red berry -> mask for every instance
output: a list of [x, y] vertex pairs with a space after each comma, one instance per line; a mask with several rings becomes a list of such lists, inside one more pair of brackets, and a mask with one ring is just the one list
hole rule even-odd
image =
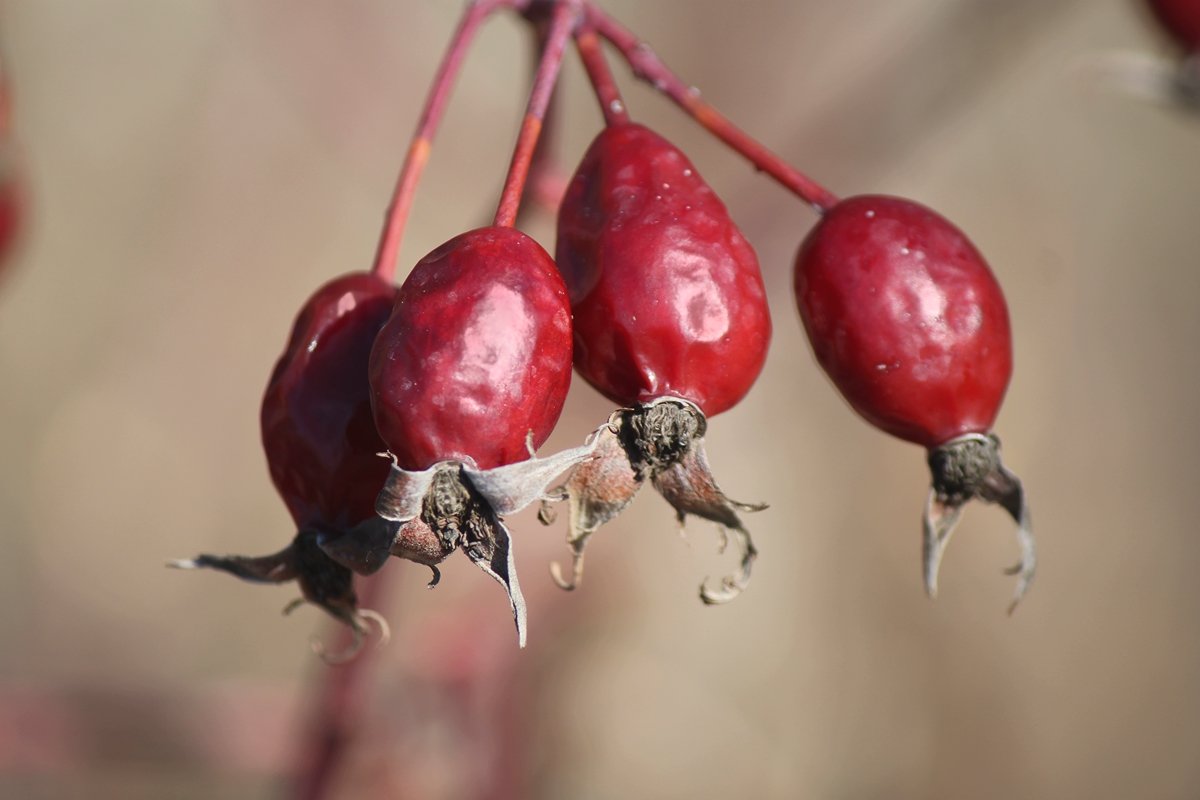
[[464, 461], [484, 470], [528, 458], [530, 437], [535, 448], [547, 439], [562, 410], [570, 380], [571, 350], [571, 316], [565, 288], [552, 259], [533, 239], [512, 228], [488, 227], [460, 234], [419, 261], [401, 288], [391, 317], [382, 329], [369, 359], [375, 423], [402, 468], [418, 471], [445, 460]]
[[795, 266], [795, 291], [801, 316], [817, 360], [853, 408], [877, 428], [927, 447], [934, 483], [925, 517], [925, 576], [928, 593], [935, 594], [939, 562], [962, 505], [974, 497], [1001, 504], [1017, 520], [1022, 556], [1014, 607], [1032, 580], [1036, 559], [1021, 482], [999, 462], [998, 440], [989, 433], [1002, 401], [1012, 370], [1009, 318], [1003, 293], [983, 258], [962, 232], [940, 215], [912, 201], [885, 196], [861, 196], [843, 200], [827, 211], [800, 247]]
[[756, 256], [720, 201], [683, 153], [657, 134], [635, 123], [609, 126], [594, 139], [572, 179], [559, 211], [556, 258], [570, 292], [575, 319], [575, 366], [581, 375], [612, 401], [626, 406], [668, 396], [691, 400], [709, 417], [731, 408], [747, 393], [763, 367], [772, 329]]
[[715, 522], [737, 538], [742, 552], [741, 570], [716, 591], [701, 586], [701, 598], [708, 603], [726, 602], [745, 588], [756, 551], [736, 512], [761, 508], [732, 502], [720, 491], [708, 467], [703, 447], [707, 418], [733, 407], [748, 391], [763, 368], [772, 327], [756, 256], [720, 201], [680, 150], [641, 125], [622, 123], [607, 126], [590, 145], [569, 186], [558, 213], [557, 259], [570, 293], [574, 318], [576, 370], [597, 389], [622, 407], [598, 436], [597, 457], [575, 469], [564, 488], [570, 499], [568, 541], [575, 557], [571, 579], [554, 574], [563, 588], [574, 588], [581, 576], [584, 545], [591, 533], [621, 512], [648, 477], [682, 520], [689, 513]]
[[893, 197], [863, 196], [844, 200], [829, 211], [805, 239], [796, 260], [795, 290], [802, 318], [817, 359], [852, 406], [874, 425], [901, 438], [932, 448], [962, 434], [990, 430], [1007, 387], [1012, 366], [1009, 320], [1004, 297], [988, 266], [969, 240], [947, 220], [919, 204]]
[[371, 346], [392, 309], [396, 288], [369, 273], [354, 273], [337, 278], [321, 288], [308, 300], [298, 316], [289, 341], [275, 367], [265, 393], [261, 412], [262, 434], [271, 476], [298, 526], [345, 529], [374, 515], [374, 500], [388, 473], [389, 463], [377, 454], [387, 449], [375, 428], [371, 413], [367, 366]]
[[[262, 436], [271, 476], [299, 529], [291, 545], [275, 554], [259, 557], [202, 555], [195, 559], [174, 562], [174, 566], [215, 568], [248, 580], [279, 583], [296, 579], [304, 597], [352, 627], [360, 644], [367, 618], [378, 622], [386, 635], [386, 624], [373, 612], [358, 609], [350, 569], [323, 551], [354, 533], [376, 541], [390, 537], [388, 524], [374, 515], [374, 501], [389, 472], [388, 460], [378, 457], [384, 446], [372, 422], [366, 364], [372, 343], [391, 310], [396, 288], [369, 273], [340, 276], [322, 287], [305, 303], [295, 322], [290, 339], [269, 380], [261, 410]], [[343, 656], [353, 655], [358, 643]]]
[[1200, 0], [1148, 0], [1148, 5], [1166, 31], [1186, 49], [1190, 51], [1200, 50]]

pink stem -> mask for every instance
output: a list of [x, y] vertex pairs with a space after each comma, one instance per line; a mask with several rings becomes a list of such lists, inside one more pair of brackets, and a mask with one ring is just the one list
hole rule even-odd
[[390, 282], [394, 279], [403, 232], [419, 180], [429, 157], [432, 141], [445, 110], [451, 90], [469, 46], [480, 24], [495, 11], [504, 8], [523, 10], [531, 0], [474, 0], [467, 7], [449, 44], [433, 81], [394, 190], [372, 269], [375, 275]]
[[[532, 157], [528, 176], [515, 225], [519, 227], [532, 209], [539, 209], [552, 215], [556, 214], [567, 185], [567, 177], [562, 172], [555, 153], [558, 138], [559, 118], [557, 111], [559, 90], [557, 86], [550, 98], [543, 122], [542, 131]], [[532, 19], [534, 52], [532, 72], [535, 77], [548, 37], [548, 19], [544, 17]]]
[[704, 127], [752, 163], [820, 212], [829, 210], [838, 200], [834, 194], [799, 171], [743, 131], [700, 97], [698, 90], [688, 86], [664, 64], [648, 45], [640, 40], [630, 31], [597, 7], [591, 0], [586, 1], [587, 25], [616, 47], [639, 78], [649, 83], [672, 100]]
[[[292, 780], [290, 796], [299, 800], [319, 800], [329, 796], [336, 770], [360, 726], [365, 698], [364, 693], [370, 672], [376, 660], [374, 643], [368, 642], [357, 656], [342, 665], [319, 664], [316, 668], [324, 671], [312, 718], [304, 735]], [[377, 608], [381, 606], [385, 592], [386, 575], [380, 574], [363, 584], [358, 592], [359, 603], [365, 608]], [[352, 641], [348, 627], [340, 626], [341, 634], [335, 651], [349, 647]]]
[[568, 38], [581, 16], [581, 0], [556, 0], [546, 44], [540, 61], [495, 217], [495, 226], [510, 227], [514, 225], [535, 149], [539, 138], [545, 113], [556, 82]]
[[598, 100], [607, 125], [627, 124], [629, 120], [628, 110], [616, 84], [595, 32], [590, 28], [584, 28], [576, 32], [575, 39], [576, 46]]

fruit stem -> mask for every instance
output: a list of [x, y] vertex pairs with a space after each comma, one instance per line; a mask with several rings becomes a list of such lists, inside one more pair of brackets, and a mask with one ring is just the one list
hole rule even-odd
[[595, 32], [590, 27], [583, 27], [575, 33], [575, 44], [601, 107], [606, 125], [611, 126], [629, 123], [629, 116], [626, 105], [615, 82]]
[[538, 67], [493, 224], [500, 227], [510, 227], [514, 225], [535, 149], [540, 135], [543, 121], [558, 75], [568, 38], [581, 17], [581, 0], [560, 0], [555, 5], [546, 41]]
[[[537, 208], [552, 215], [556, 214], [566, 189], [568, 178], [563, 172], [556, 157], [560, 116], [557, 112], [559, 89], [556, 87], [549, 100], [540, 136], [532, 157], [529, 173], [515, 224], [518, 228], [529, 213]], [[535, 74], [548, 37], [548, 18], [533, 20], [533, 56], [530, 74]]]
[[702, 126], [748, 160], [758, 169], [765, 172], [790, 191], [822, 213], [833, 207], [839, 200], [834, 194], [796, 169], [735, 125], [701, 97], [698, 89], [688, 86], [668, 68], [647, 44], [589, 0], [585, 6], [586, 24], [618, 49], [637, 77], [667, 96]]
[[[291, 777], [290, 797], [300, 800], [320, 800], [329, 796], [336, 769], [355, 735], [360, 729], [366, 703], [366, 687], [377, 660], [374, 648], [368, 647], [351, 660], [335, 667], [321, 664], [320, 686], [296, 761], [296, 770]], [[386, 576], [380, 575], [360, 585], [358, 596], [359, 602], [377, 607], [384, 602]], [[346, 627], [341, 634], [343, 646], [350, 643], [350, 629]]]
[[446, 107], [450, 93], [470, 44], [481, 23], [494, 12], [503, 8], [523, 9], [531, 0], [472, 0], [464, 11], [437, 70], [395, 186], [371, 272], [389, 283], [394, 279], [403, 232], [419, 180], [429, 157], [432, 142]]

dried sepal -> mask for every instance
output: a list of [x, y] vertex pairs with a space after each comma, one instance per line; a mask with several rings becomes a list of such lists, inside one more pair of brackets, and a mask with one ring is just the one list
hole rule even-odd
[[476, 564], [506, 588], [522, 648], [526, 640], [526, 608], [517, 577], [510, 534], [501, 516], [516, 512], [537, 501], [551, 499], [550, 485], [564, 472], [593, 458], [599, 442], [594, 438], [586, 444], [541, 459], [533, 455], [527, 460], [484, 470], [460, 461], [443, 461], [421, 471], [405, 470], [394, 461], [376, 503], [377, 518], [339, 536], [320, 542], [326, 554], [341, 566], [366, 574], [380, 568], [389, 555], [423, 564], [433, 570], [432, 588], [441, 579], [437, 566], [459, 548]]
[[[284, 607], [285, 614], [306, 603], [314, 604], [351, 628], [357, 643], [353, 650], [357, 652], [369, 630], [366, 621], [375, 621], [384, 640], [388, 633], [386, 624], [376, 612], [357, 608], [357, 599], [353, 585], [353, 575], [349, 568], [327, 556], [319, 542], [329, 534], [313, 529], [302, 529], [287, 548], [271, 555], [255, 557], [233, 555], [221, 556], [202, 554], [195, 558], [169, 561], [168, 566], [184, 569], [212, 569], [223, 571], [247, 581], [281, 584], [296, 579], [303, 596]], [[317, 653], [331, 663], [340, 663], [341, 659], [320, 649]]]
[[1002, 506], [1017, 523], [1016, 535], [1021, 554], [1020, 562], [1005, 571], [1018, 579], [1008, 611], [1012, 613], [1032, 583], [1036, 569], [1036, 550], [1030, 514], [1021, 480], [1003, 465], [999, 452], [999, 440], [995, 435], [967, 434], [930, 450], [929, 457], [933, 485], [926, 503], [923, 519], [923, 567], [926, 592], [932, 598], [936, 598], [940, 565], [964, 504], [975, 498]]
[[652, 478], [654, 486], [676, 511], [681, 526], [689, 513], [716, 523], [722, 528], [722, 552], [730, 534], [735, 538], [740, 555], [739, 571], [721, 579], [721, 586], [717, 589], [710, 588], [706, 582], [701, 584], [699, 592], [702, 601], [709, 605], [726, 603], [738, 596], [748, 584], [757, 552], [749, 533], [741, 522], [738, 511], [753, 512], [765, 509], [766, 504], [747, 504], [731, 500], [719, 488], [708, 465], [702, 439], [696, 439], [676, 463], [665, 469], [655, 472]]
[[469, 465], [463, 465], [463, 474], [475, 490], [485, 499], [496, 514], [503, 515], [515, 513], [538, 501], [549, 499], [548, 489], [557, 477], [573, 467], [594, 458], [597, 447], [596, 436], [590, 441], [584, 445], [559, 452], [544, 458], [533, 456], [526, 460], [485, 470], [479, 470]]
[[[631, 409], [619, 409], [597, 434], [595, 458], [576, 467], [561, 488], [568, 501], [569, 516], [567, 541], [573, 555], [572, 576], [566, 579], [557, 563], [551, 566], [552, 575], [561, 588], [571, 590], [581, 581], [586, 543], [594, 531], [623, 511], [647, 477], [675, 511], [681, 524], [689, 513], [721, 525], [723, 549], [731, 533], [736, 537], [741, 557], [738, 572], [723, 579], [719, 590], [701, 584], [700, 597], [708, 605], [729, 602], [747, 586], [757, 551], [737, 512], [762, 510], [766, 505], [752, 505], [730, 500], [719, 488], [707, 463], [702, 439], [708, 424], [702, 411], [694, 404], [678, 398], [663, 397]], [[539, 517], [548, 525], [553, 517], [545, 507]]]
[[[567, 543], [572, 551], [572, 570], [570, 579], [564, 577], [559, 563], [551, 563], [550, 568], [554, 581], [564, 590], [573, 590], [582, 578], [586, 541], [594, 531], [618, 515], [632, 500], [643, 482], [633, 468], [614, 426], [606, 424], [599, 429], [593, 438], [594, 458], [578, 465], [560, 489], [568, 501], [568, 532]], [[545, 500], [538, 517], [547, 525], [555, 519], [549, 502]]]

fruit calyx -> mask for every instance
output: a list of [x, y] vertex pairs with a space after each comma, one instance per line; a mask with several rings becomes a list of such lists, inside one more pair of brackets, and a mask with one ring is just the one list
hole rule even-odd
[[[738, 571], [722, 578], [718, 589], [702, 583], [699, 591], [701, 600], [709, 605], [730, 602], [747, 587], [758, 551], [736, 512], [765, 510], [766, 504], [745, 504], [726, 497], [717, 484], [708, 465], [702, 439], [707, 427], [706, 417], [697, 405], [681, 398], [661, 397], [647, 403], [614, 411], [608, 423], [597, 430], [591, 443], [594, 457], [577, 465], [556, 494], [568, 500], [568, 544], [572, 552], [571, 578], [566, 578], [557, 562], [551, 565], [552, 578], [564, 590], [574, 590], [582, 579], [586, 542], [597, 529], [617, 516], [631, 501], [647, 478], [675, 510], [681, 526], [689, 513], [720, 525], [723, 551], [732, 533], [741, 554]], [[545, 501], [538, 518], [545, 524], [551, 524], [556, 516]]]
[[293, 580], [297, 582], [302, 595], [285, 606], [283, 613], [288, 614], [307, 602], [316, 605], [349, 627], [353, 636], [352, 644], [343, 651], [328, 652], [320, 642], [312, 642], [313, 651], [329, 664], [344, 663], [357, 655], [371, 631], [368, 623], [374, 623], [379, 629], [379, 647], [390, 639], [390, 631], [385, 619], [374, 610], [358, 608], [351, 570], [332, 560], [323, 552], [322, 540], [329, 537], [329, 533], [313, 528], [302, 528], [289, 546], [274, 554], [256, 557], [232, 555], [222, 556], [203, 554], [195, 558], [168, 561], [168, 566], [183, 569], [215, 569], [245, 580], [262, 583], [283, 583]]
[[440, 581], [438, 565], [457, 549], [504, 587], [510, 600], [520, 646], [524, 647], [527, 635], [526, 607], [517, 576], [510, 533], [503, 521], [503, 515], [515, 513], [537, 501], [549, 502], [561, 498], [550, 486], [559, 475], [595, 456], [599, 437], [592, 436], [588, 444], [541, 458], [532, 455], [525, 460], [481, 471], [472, 463], [455, 460], [441, 461], [424, 470], [405, 470], [394, 460], [375, 507], [381, 525], [361, 527], [320, 544], [323, 553], [349, 570], [368, 575], [382, 567], [389, 555], [423, 564], [433, 571], [430, 589]]
[[1020, 479], [1003, 465], [999, 454], [1000, 442], [994, 434], [969, 433], [955, 438], [928, 451], [928, 460], [932, 477], [932, 486], [923, 517], [923, 560], [926, 591], [931, 598], [936, 597], [939, 569], [944, 553], [964, 505], [973, 498], [1001, 505], [1017, 523], [1017, 536], [1022, 558], [1016, 565], [1006, 570], [1006, 574], [1017, 575], [1018, 581], [1008, 611], [1012, 613], [1032, 583], [1036, 568], [1036, 551], [1029, 510]]

